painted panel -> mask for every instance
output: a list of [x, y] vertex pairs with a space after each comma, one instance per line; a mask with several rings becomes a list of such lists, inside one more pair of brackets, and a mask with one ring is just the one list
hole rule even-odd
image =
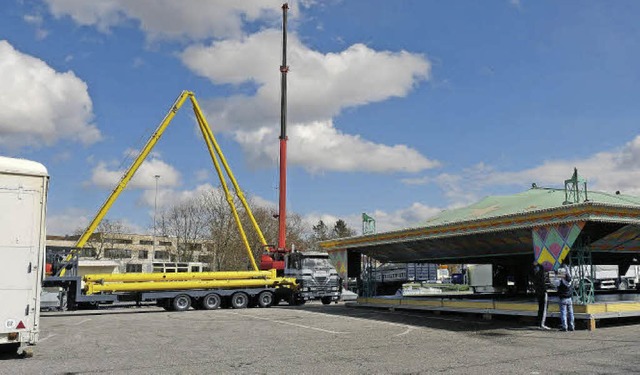
[[540, 265], [541, 263], [546, 270], [557, 270], [570, 251], [572, 246], [586, 223], [582, 222], [575, 222], [555, 225], [534, 227], [532, 230], [534, 258]]
[[339, 276], [346, 282], [347, 278], [348, 263], [347, 258], [347, 249], [343, 250], [336, 250], [328, 252], [331, 261], [337, 271]]
[[591, 244], [590, 247], [593, 251], [611, 251], [640, 252], [640, 226], [636, 225], [627, 225], [613, 233]]

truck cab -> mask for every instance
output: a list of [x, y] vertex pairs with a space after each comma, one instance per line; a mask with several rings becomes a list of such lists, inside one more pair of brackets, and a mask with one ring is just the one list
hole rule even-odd
[[320, 300], [323, 304], [327, 305], [333, 302], [338, 302], [341, 295], [341, 281], [337, 271], [330, 261], [328, 253], [312, 251], [304, 252], [294, 251], [287, 256], [285, 260], [285, 268], [284, 273], [285, 277], [295, 278], [301, 283], [300, 290], [301, 297], [304, 301], [315, 300]]

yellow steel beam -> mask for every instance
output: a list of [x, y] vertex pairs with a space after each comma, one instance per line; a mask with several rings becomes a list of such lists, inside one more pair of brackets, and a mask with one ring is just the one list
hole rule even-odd
[[205, 289], [212, 289], [214, 288], [223, 289], [261, 287], [270, 287], [287, 286], [294, 287], [297, 285], [295, 279], [291, 278], [275, 278], [273, 279], [251, 279], [229, 280], [172, 281], [161, 281], [114, 283], [86, 283], [84, 288], [87, 295], [103, 292], [147, 291], [170, 290]]
[[192, 94], [190, 97], [193, 107], [193, 109], [197, 116], [202, 122], [207, 133], [204, 137], [210, 139], [214, 148], [219, 156], [227, 174], [229, 177], [234, 187], [236, 193], [249, 217], [254, 228], [263, 246], [266, 247], [267, 243], [265, 238], [245, 198], [243, 193], [238, 184], [231, 169], [228, 164], [225, 157], [214, 136], [203, 114], [197, 101]]
[[242, 271], [198, 272], [170, 273], [133, 273], [111, 274], [88, 274], [83, 277], [83, 281], [88, 282], [133, 282], [156, 281], [177, 281], [200, 280], [215, 280], [238, 279], [276, 279], [276, 269], [265, 271]]
[[[82, 248], [96, 229], [104, 217], [120, 194], [126, 187], [128, 183], [158, 141], [166, 128], [174, 117], [176, 113], [184, 103], [188, 97], [194, 94], [188, 91], [183, 91], [175, 101], [170, 109], [142, 150], [120, 181], [98, 211], [94, 218], [75, 244], [75, 248]], [[66, 261], [70, 261], [73, 255], [73, 251], [67, 257]], [[66, 269], [62, 269], [59, 276], [64, 276]]]
[[254, 271], [258, 271], [258, 267], [256, 263], [248, 240], [233, 200], [233, 198], [229, 190], [226, 180], [219, 163], [216, 154], [222, 158], [221, 150], [217, 147], [217, 143], [208, 125], [193, 96], [190, 96], [191, 100], [193, 104], [194, 110], [198, 124], [204, 138], [217, 174], [221, 183], [221, 185], [225, 193], [225, 197], [230, 207], [240, 235], [246, 250], [253, 269]]

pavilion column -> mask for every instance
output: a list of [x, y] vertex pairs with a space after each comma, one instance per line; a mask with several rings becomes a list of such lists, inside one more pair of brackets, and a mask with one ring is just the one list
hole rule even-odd
[[535, 227], [532, 229], [533, 247], [535, 261], [542, 265], [545, 270], [557, 270], [560, 266], [562, 262], [569, 253], [577, 238], [583, 229], [585, 222], [573, 222]]

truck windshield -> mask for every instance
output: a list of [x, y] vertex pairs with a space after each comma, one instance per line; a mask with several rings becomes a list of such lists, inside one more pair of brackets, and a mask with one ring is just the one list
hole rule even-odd
[[309, 258], [305, 257], [302, 261], [302, 268], [318, 269], [323, 268], [332, 268], [332, 266], [328, 258]]

